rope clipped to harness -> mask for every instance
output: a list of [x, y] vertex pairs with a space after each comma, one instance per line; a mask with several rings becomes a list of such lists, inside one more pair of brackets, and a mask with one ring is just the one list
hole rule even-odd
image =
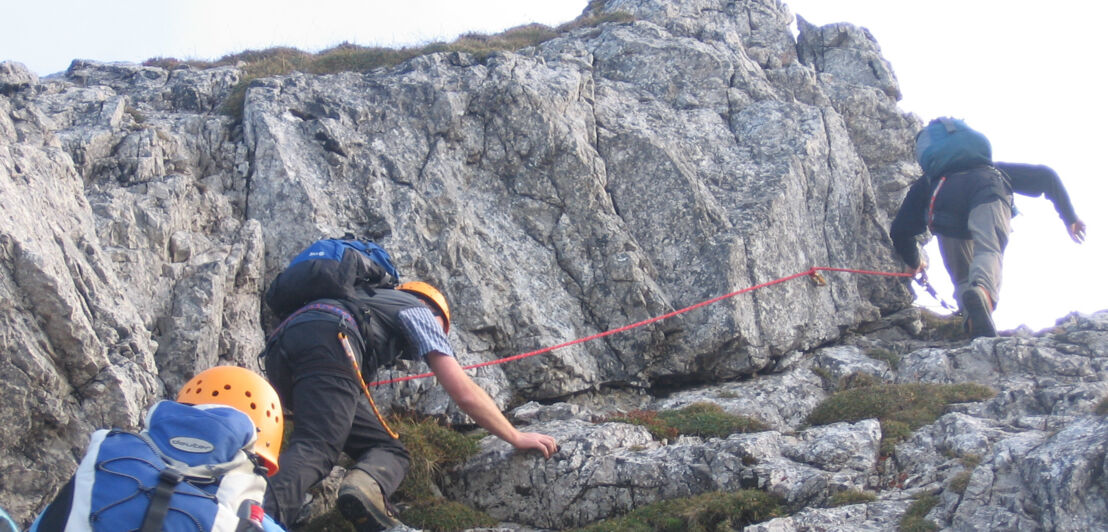
[[387, 433], [394, 439], [398, 439], [399, 435], [390, 428], [379, 411], [364, 379], [362, 376], [355, 354], [348, 337], [345, 333], [340, 331], [338, 337], [348, 358], [353, 366], [355, 374], [361, 386], [365, 396], [366, 396], [375, 415]]

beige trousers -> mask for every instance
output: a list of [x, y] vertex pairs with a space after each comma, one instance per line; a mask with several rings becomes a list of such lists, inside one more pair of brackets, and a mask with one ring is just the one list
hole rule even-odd
[[948, 237], [938, 234], [938, 241], [941, 254], [955, 290], [955, 299], [961, 304], [963, 293], [974, 284], [987, 290], [995, 307], [998, 301], [1002, 278], [1003, 254], [1008, 241], [1011, 213], [1010, 200], [997, 200], [977, 206], [971, 210], [968, 219], [968, 228], [971, 236], [970, 240]]

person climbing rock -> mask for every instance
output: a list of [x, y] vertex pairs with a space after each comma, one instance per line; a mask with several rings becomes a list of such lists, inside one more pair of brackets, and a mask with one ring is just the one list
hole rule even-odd
[[910, 188], [891, 225], [890, 234], [895, 250], [908, 266], [907, 272], [917, 275], [928, 267], [920, 254], [916, 237], [929, 230], [937, 236], [942, 259], [955, 289], [955, 296], [971, 337], [992, 337], [998, 334], [991, 315], [999, 300], [1002, 276], [1003, 254], [1008, 242], [1013, 206], [1013, 192], [1030, 196], [1044, 196], [1052, 201], [1065, 226], [1066, 231], [1074, 242], [1083, 243], [1087, 225], [1077, 217], [1069, 197], [1058, 175], [1049, 167], [1038, 165], [993, 162], [990, 144], [985, 136], [969, 127], [961, 120], [945, 117], [933, 120], [917, 134], [915, 145], [916, 158], [924, 173]]
[[380, 287], [352, 290], [342, 299], [318, 299], [307, 304], [286, 317], [269, 338], [264, 356], [267, 375], [294, 416], [292, 432], [279, 459], [281, 471], [271, 479], [265, 509], [290, 526], [298, 517], [306, 491], [328, 475], [343, 451], [357, 462], [341, 481], [337, 502], [340, 513], [360, 531], [386, 529], [399, 523], [388, 501], [407, 473], [410, 460], [408, 452], [379, 415], [366, 385], [378, 368], [388, 366], [397, 359], [424, 360], [447, 393], [477, 424], [520, 450], [537, 450], [547, 459], [558, 450], [553, 436], [519, 431], [508, 421], [488, 394], [462, 370], [447, 339], [451, 316], [445, 297], [430, 284], [415, 281], [392, 288]]

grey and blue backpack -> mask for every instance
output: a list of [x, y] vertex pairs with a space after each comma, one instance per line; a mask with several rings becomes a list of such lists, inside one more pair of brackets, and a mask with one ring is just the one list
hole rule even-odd
[[29, 532], [62, 531], [71, 532], [168, 531], [175, 532], [259, 530], [264, 517], [261, 504], [266, 491], [266, 472], [252, 452], [256, 436], [255, 426], [247, 415], [233, 408], [220, 405], [187, 405], [171, 401], [161, 401], [148, 411], [144, 429], [138, 433], [114, 429], [94, 431], [86, 453], [74, 475], [44, 512], [36, 519]]

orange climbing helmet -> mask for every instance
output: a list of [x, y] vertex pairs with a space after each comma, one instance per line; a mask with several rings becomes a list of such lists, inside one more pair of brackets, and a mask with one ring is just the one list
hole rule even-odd
[[450, 317], [450, 311], [446, 299], [441, 292], [429, 284], [421, 281], [411, 281], [400, 284], [397, 289], [409, 292], [421, 297], [430, 302], [440, 311], [444, 319], [443, 329], [445, 334], [449, 332], [451, 318]]
[[189, 404], [216, 404], [232, 407], [248, 415], [255, 425], [257, 432], [255, 452], [262, 460], [270, 477], [278, 471], [278, 460], [284, 432], [282, 407], [278, 394], [265, 378], [250, 370], [234, 366], [216, 366], [194, 376], [181, 390], [176, 401]]

